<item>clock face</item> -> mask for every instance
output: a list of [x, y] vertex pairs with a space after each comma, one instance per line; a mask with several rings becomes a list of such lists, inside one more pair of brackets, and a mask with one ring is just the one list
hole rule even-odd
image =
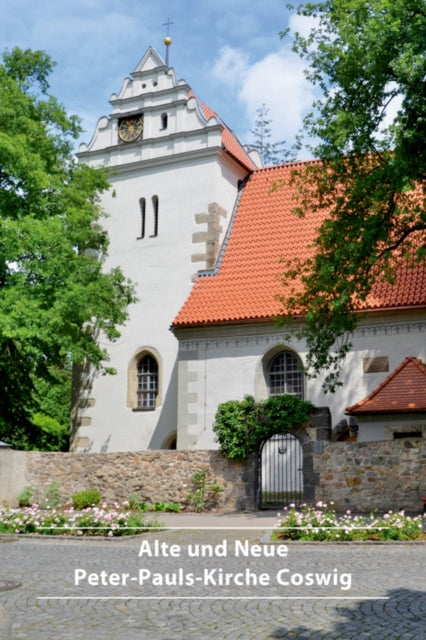
[[128, 117], [123, 119], [119, 122], [119, 126], [118, 130], [119, 138], [124, 142], [131, 142], [139, 138], [143, 131], [143, 115], [136, 115], [138, 116]]

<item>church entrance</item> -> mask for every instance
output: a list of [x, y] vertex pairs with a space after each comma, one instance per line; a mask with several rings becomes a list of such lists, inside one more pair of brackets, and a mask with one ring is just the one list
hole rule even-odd
[[299, 503], [303, 501], [303, 451], [300, 441], [292, 434], [288, 433], [275, 434], [262, 443], [259, 452], [259, 509], [280, 509], [293, 503]]

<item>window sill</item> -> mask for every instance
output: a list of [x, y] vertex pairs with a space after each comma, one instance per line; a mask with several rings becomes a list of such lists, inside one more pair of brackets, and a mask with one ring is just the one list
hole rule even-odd
[[155, 411], [156, 407], [138, 407], [136, 408], [132, 408], [132, 411], [135, 412], [146, 412]]

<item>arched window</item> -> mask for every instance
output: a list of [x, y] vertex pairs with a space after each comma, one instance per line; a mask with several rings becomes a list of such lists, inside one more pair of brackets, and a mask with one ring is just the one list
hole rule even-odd
[[136, 239], [144, 239], [149, 233], [149, 237], [155, 237], [158, 235], [159, 215], [159, 199], [158, 195], [153, 195], [151, 199], [151, 211], [147, 205], [147, 200], [143, 197], [139, 198], [140, 218], [140, 234]]
[[156, 400], [158, 392], [158, 365], [155, 359], [152, 355], [147, 354], [140, 359], [137, 366], [137, 409], [154, 409], [156, 405]]
[[153, 195], [152, 198], [153, 221], [153, 227], [151, 236], [154, 237], [158, 235], [158, 229], [159, 207], [159, 199], [157, 195]]
[[141, 239], [145, 237], [146, 215], [146, 199], [142, 197], [142, 198], [139, 199], [140, 211], [140, 234], [137, 238]]
[[270, 395], [279, 395], [286, 394], [295, 395], [303, 400], [304, 382], [303, 373], [300, 362], [296, 356], [289, 351], [281, 351], [270, 361], [268, 369], [268, 386]]

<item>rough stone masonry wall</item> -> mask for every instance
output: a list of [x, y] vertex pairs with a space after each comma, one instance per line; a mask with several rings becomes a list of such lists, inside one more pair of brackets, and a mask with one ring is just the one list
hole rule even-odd
[[423, 511], [423, 497], [426, 497], [426, 445], [423, 439], [403, 439], [380, 442], [340, 442], [324, 443], [322, 453], [314, 453], [314, 467], [317, 477], [316, 500], [333, 501], [336, 510], [342, 512], [348, 509], [357, 513], [369, 513], [375, 510], [383, 513], [389, 510], [405, 509], [407, 513], [418, 514]]
[[49, 486], [53, 482], [58, 483], [62, 496], [68, 501], [74, 492], [89, 488], [97, 488], [108, 502], [126, 500], [134, 492], [146, 503], [169, 502], [185, 503], [192, 488], [191, 477], [196, 470], [207, 470], [207, 483], [216, 483], [224, 486], [224, 491], [217, 494], [216, 501], [213, 494], [206, 506], [229, 510], [254, 509], [255, 489], [253, 480], [255, 472], [255, 456], [243, 463], [230, 462], [216, 451], [160, 451], [128, 452], [96, 454], [80, 453], [2, 451], [0, 457], [0, 480], [2, 460], [14, 458], [14, 469], [19, 482], [15, 487], [14, 496], [10, 493], [7, 501], [0, 490], [0, 502], [11, 502], [27, 485], [35, 489], [35, 497], [39, 500], [43, 499]]
[[[225, 488], [217, 503], [206, 505], [229, 511], [256, 509], [256, 455], [242, 464], [228, 461], [216, 451], [153, 451], [94, 454], [85, 453], [27, 452], [0, 449], [0, 503], [14, 504], [18, 495], [28, 486], [34, 487], [38, 501], [43, 499], [50, 484], [56, 481], [64, 498], [68, 501], [73, 493], [91, 487], [98, 488], [107, 501], [125, 500], [134, 492], [142, 499], [150, 503], [161, 501], [185, 503], [191, 488], [191, 476], [197, 469], [207, 470], [207, 481], [222, 484]], [[306, 431], [302, 440], [304, 456], [305, 501], [311, 503], [321, 500], [327, 502], [333, 501], [337, 511], [343, 512], [349, 509], [355, 513], [368, 513], [376, 509], [381, 512], [403, 508], [409, 513], [422, 513], [423, 499], [426, 495], [426, 445], [423, 439], [407, 439], [382, 442], [330, 442], [325, 439], [327, 434], [317, 429], [316, 440]]]

